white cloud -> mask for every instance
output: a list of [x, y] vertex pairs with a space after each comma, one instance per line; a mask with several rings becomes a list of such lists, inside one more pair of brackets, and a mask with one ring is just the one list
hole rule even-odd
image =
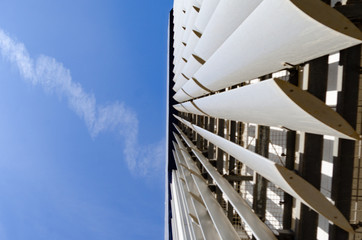
[[23, 43], [14, 40], [0, 28], [0, 52], [3, 57], [17, 68], [21, 76], [27, 81], [34, 85], [40, 85], [47, 93], [56, 94], [66, 99], [70, 108], [84, 121], [92, 138], [95, 138], [99, 133], [107, 131], [113, 131], [122, 136], [124, 140], [124, 147], [123, 152], [127, 164], [132, 173], [139, 175], [147, 175], [155, 171], [159, 173], [162, 167], [162, 163], [165, 158], [165, 147], [164, 140], [145, 147], [140, 147], [137, 140], [138, 132], [138, 119], [136, 113], [123, 103], [117, 102], [110, 105], [103, 106], [96, 103], [96, 99], [94, 95], [86, 92], [79, 83], [73, 81], [69, 69], [65, 68], [63, 64], [50, 57], [42, 55], [35, 59], [31, 58]]

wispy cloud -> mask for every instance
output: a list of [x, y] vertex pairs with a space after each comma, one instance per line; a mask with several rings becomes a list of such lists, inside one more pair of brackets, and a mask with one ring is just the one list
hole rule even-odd
[[137, 140], [138, 132], [138, 119], [136, 113], [125, 104], [121, 102], [116, 102], [109, 105], [103, 105], [97, 104], [96, 99], [94, 95], [85, 91], [79, 83], [73, 81], [69, 69], [65, 68], [62, 63], [58, 62], [54, 58], [42, 55], [36, 58], [31, 57], [23, 43], [16, 41], [0, 28], [0, 49], [1, 55], [18, 69], [21, 76], [27, 81], [34, 85], [40, 85], [47, 93], [56, 94], [66, 99], [70, 108], [84, 121], [92, 138], [95, 138], [100, 132], [111, 131], [123, 136], [124, 142], [123, 153], [127, 164], [132, 173], [146, 176], [150, 173], [161, 169], [165, 154], [165, 145], [164, 140], [145, 146], [140, 147]]

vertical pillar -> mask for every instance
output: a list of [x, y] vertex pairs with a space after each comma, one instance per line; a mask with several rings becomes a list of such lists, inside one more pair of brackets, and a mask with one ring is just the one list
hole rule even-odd
[[[207, 146], [208, 141], [204, 138], [203, 139], [203, 151], [206, 155], [207, 158], [209, 158], [208, 154], [207, 156], [208, 152], [208, 144]], [[203, 118], [203, 123], [204, 129], [207, 129], [208, 125], [208, 121], [209, 117], [205, 116]]]
[[[187, 127], [186, 129], [186, 133], [189, 139], [192, 140], [192, 132], [191, 128]], [[192, 122], [192, 115], [191, 113], [187, 113], [187, 117], [186, 120], [189, 120], [187, 121]]]
[[[223, 165], [224, 161], [223, 159], [224, 153], [219, 147], [217, 151], [216, 167], [219, 173], [222, 174], [223, 174]], [[217, 134], [222, 137], [224, 137], [225, 120], [223, 119], [218, 119], [218, 130]], [[220, 189], [218, 188], [216, 189], [217, 199], [220, 204], [222, 203], [222, 193]]]
[[[323, 135], [305, 133], [304, 152], [300, 155], [299, 174], [302, 177], [318, 189], [320, 189], [321, 173], [321, 165], [323, 154]], [[308, 92], [325, 102], [328, 78], [328, 56], [324, 56], [317, 59], [315, 59], [309, 62], [309, 69]], [[318, 214], [303, 204], [301, 205], [300, 218], [297, 230], [297, 238], [305, 240], [314, 240], [317, 236], [318, 218]]]
[[[361, 44], [341, 51], [340, 54], [340, 63], [343, 67], [343, 74], [342, 91], [338, 92], [337, 112], [348, 122], [354, 127], [356, 126], [357, 109], [358, 101], [359, 80], [359, 76], [361, 56]], [[332, 196], [336, 206], [348, 220], [350, 217], [350, 211], [353, 171], [355, 141], [339, 139], [338, 153], [338, 157], [335, 157], [333, 161]], [[329, 236], [329, 240], [348, 240], [348, 233], [334, 225], [330, 225]]]
[[[234, 121], [230, 121], [230, 141], [234, 143], [236, 143], [236, 122]], [[234, 170], [235, 166], [235, 158], [231, 156], [229, 156], [229, 174], [235, 174]]]
[[[286, 146], [286, 150], [285, 167], [290, 170], [294, 170], [295, 157], [296, 145], [296, 131], [288, 130], [287, 133]], [[291, 229], [292, 218], [293, 198], [292, 196], [285, 192], [284, 193], [284, 198], [283, 219], [283, 229]], [[291, 69], [293, 70], [289, 70], [289, 83], [298, 86], [299, 78], [299, 71], [296, 69]]]
[[[267, 185], [268, 181], [260, 175], [256, 173], [255, 186], [254, 184], [253, 195], [253, 208], [255, 212], [259, 217], [262, 221], [265, 221], [266, 202], [267, 198], [266, 195], [267, 189]], [[267, 158], [268, 158], [269, 154], [270, 129], [268, 126], [263, 126], [259, 125], [257, 131], [257, 137], [256, 141], [255, 152]]]
[[[202, 137], [198, 134], [197, 133], [196, 140], [196, 145], [199, 150], [202, 151]], [[203, 127], [202, 125], [201, 116], [199, 115], [196, 116], [197, 120], [197, 126], [202, 127]]]
[[[214, 145], [210, 142], [209, 141], [208, 148], [208, 155], [209, 159], [213, 159], [215, 158], [214, 153]], [[209, 118], [208, 127], [208, 131], [209, 131], [213, 133], [214, 133], [215, 125], [215, 119], [211, 117]]]
[[[210, 160], [214, 160], [215, 158], [214, 149], [214, 145], [210, 142], [208, 141], [207, 151], [208, 159]], [[208, 123], [207, 130], [213, 133], [214, 133], [215, 125], [215, 118], [209, 117], [208, 118]], [[212, 177], [209, 175], [207, 175], [208, 182], [210, 185], [213, 181]]]
[[[236, 143], [236, 122], [234, 121], [230, 121], [230, 141]], [[229, 155], [229, 175], [233, 175], [235, 174], [234, 170], [235, 166], [235, 158]], [[233, 208], [230, 202], [228, 202], [228, 217], [231, 222], [233, 221]], [[229, 183], [233, 185], [234, 184], [232, 181]]]
[[244, 130], [244, 123], [240, 122], [238, 122], [237, 127], [238, 136], [236, 140], [236, 143], [242, 146], [244, 146], [243, 136]]
[[[197, 120], [197, 115], [195, 114], [191, 114], [191, 121], [189, 121], [193, 124], [197, 125], [197, 123], [196, 118]], [[197, 137], [197, 133], [196, 132], [192, 130], [192, 138], [191, 140], [195, 143]]]

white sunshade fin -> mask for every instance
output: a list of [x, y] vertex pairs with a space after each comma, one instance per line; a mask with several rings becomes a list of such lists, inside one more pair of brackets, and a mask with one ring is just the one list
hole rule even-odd
[[206, 170], [214, 180], [219, 187], [229, 200], [242, 219], [243, 219], [246, 225], [248, 225], [256, 239], [263, 240], [272, 239], [276, 240], [277, 239], [273, 233], [259, 218], [253, 211], [245, 200], [235, 190], [224, 177], [220, 175], [217, 171], [202, 154], [196, 147], [176, 125], [176, 128], [182, 136], [182, 137], [194, 153]]
[[[187, 214], [189, 214], [196, 215], [195, 210], [192, 205], [191, 202], [190, 196], [188, 196], [188, 191], [185, 191], [182, 185], [181, 188], [185, 197], [187, 210]], [[181, 175], [183, 175], [183, 170], [179, 163], [180, 160], [178, 160], [180, 156], [180, 154], [177, 148], [176, 149], [177, 145], [175, 142], [173, 142], [174, 148], [176, 152], [175, 153], [175, 161], [178, 172], [182, 174]], [[180, 177], [180, 175], [178, 175], [179, 179]]]
[[182, 39], [184, 43], [185, 42], [188, 43], [189, 37], [192, 33], [193, 35], [192, 31], [194, 27], [194, 24], [196, 17], [197, 19], [198, 13], [191, 5], [190, 12], [186, 25], [186, 29]]
[[230, 0], [226, 1], [220, 1], [213, 13], [204, 31], [203, 30], [203, 35], [195, 49], [196, 54], [203, 59], [207, 60], [235, 30], [254, 10], [258, 6], [262, 0], [245, 1], [235, 0]]
[[189, 111], [185, 108], [184, 108], [182, 104], [178, 104], [173, 106], [177, 111], [182, 112], [187, 112]]
[[[299, 1], [296, 6], [293, 1], [271, 0], [262, 2], [226, 40], [200, 68], [194, 76], [201, 84], [211, 90], [215, 91], [286, 68], [283, 63], [287, 62], [296, 65], [361, 43], [362, 34], [356, 26], [331, 7], [319, 1], [309, 0]], [[205, 94], [194, 82], [187, 82], [183, 88], [191, 95], [197, 97]], [[197, 44], [201, 45], [202, 38], [205, 37], [206, 31]], [[313, 12], [308, 7], [311, 3], [314, 8]], [[293, 22], [293, 28], [290, 28], [290, 22]], [[323, 13], [321, 18], [317, 13]], [[247, 32], [248, 38], [244, 37]]]
[[174, 218], [176, 221], [177, 230], [179, 239], [187, 239], [187, 236], [188, 238], [190, 233], [186, 227], [187, 225], [185, 221], [186, 221], [186, 217], [184, 213], [185, 213], [183, 207], [183, 200], [179, 194], [178, 184], [176, 176], [176, 171], [173, 171], [172, 176], [172, 181], [171, 190], [172, 198], [174, 205], [174, 209], [173, 213]]
[[188, 167], [192, 172], [192, 177], [194, 181], [202, 199], [203, 200], [211, 218], [218, 233], [221, 239], [239, 240], [240, 239], [236, 231], [229, 220], [228, 220], [221, 207], [211, 192], [204, 180], [201, 179], [199, 170], [195, 164], [191, 159], [190, 155], [186, 151], [185, 147], [179, 138], [176, 138], [180, 148], [183, 149], [181, 152]]
[[[195, 31], [201, 35], [203, 26], [200, 30], [200, 21], [206, 21], [210, 18], [213, 11], [217, 4], [218, 4], [219, 0], [210, 0], [205, 2], [205, 4], [200, 8], [200, 12], [198, 12], [192, 20], [188, 22], [187, 30], [183, 30], [183, 35], [179, 34], [180, 30], [178, 26], [177, 34], [180, 44], [183, 42], [187, 43], [186, 47], [184, 47], [182, 51], [178, 51], [176, 59], [174, 62], [176, 65], [180, 63], [179, 58], [189, 59], [193, 59], [190, 57], [194, 50], [200, 37], [200, 36], [191, 31]], [[188, 71], [188, 76], [192, 76], [200, 66], [196, 61], [196, 64], [191, 67], [192, 71]], [[186, 70], [190, 70], [190, 63], [189, 66]]]
[[180, 68], [179, 64], [182, 57], [182, 53], [185, 47], [180, 41], [177, 48], [175, 48], [173, 63], [175, 67], [175, 69], [179, 69]]
[[195, 209], [194, 205], [189, 192], [187, 189], [186, 183], [182, 182], [187, 180], [185, 179], [187, 178], [181, 179], [181, 177], [184, 177], [183, 170], [181, 166], [179, 164], [180, 159], [179, 161], [180, 154], [178, 149], [177, 148], [177, 144], [173, 141], [174, 147], [176, 151], [175, 161], [178, 171], [176, 171], [180, 174], [177, 174], [180, 186], [180, 190], [181, 190], [185, 199], [185, 205], [187, 209], [187, 216], [189, 228], [192, 228], [193, 232], [194, 235], [195, 233], [196, 239], [201, 239], [198, 237], [202, 236], [199, 226], [195, 226], [191, 220], [189, 215], [194, 216], [195, 216], [199, 219], [198, 209]]
[[200, 9], [199, 15], [195, 22], [195, 26], [198, 31], [203, 32], [207, 25], [214, 11], [218, 4], [219, 4], [220, 0], [208, 0], [203, 3]]
[[197, 43], [199, 39], [199, 37], [193, 32], [192, 31], [194, 30], [191, 30], [191, 35], [190, 33], [187, 41], [187, 45], [184, 50], [182, 54], [182, 57], [186, 59], [188, 59], [191, 55], [192, 54]]
[[184, 5], [183, 11], [185, 11], [185, 19], [184, 17], [182, 25], [186, 27], [188, 22], [191, 15], [192, 3], [193, 5], [194, 0], [185, 0]]
[[174, 9], [174, 19], [173, 24], [174, 22], [173, 32], [174, 32], [173, 36], [174, 40], [174, 45], [172, 46], [176, 47], [175, 43], [181, 42], [182, 40], [183, 31], [182, 26], [184, 19], [186, 16], [186, 14], [182, 11], [181, 7], [180, 9]]
[[[198, 94], [203, 95], [205, 95], [211, 93], [211, 90], [207, 89], [204, 85], [200, 84], [196, 78], [192, 77], [189, 81], [184, 84], [181, 89], [177, 91], [175, 95], [173, 97], [176, 101], [181, 102], [182, 102], [198, 97]], [[192, 89], [190, 90], [189, 86], [193, 86], [193, 91]], [[196, 91], [195, 93], [194, 89], [198, 89], [197, 93]]]
[[[213, 117], [277, 127], [285, 127], [289, 129], [318, 134], [327, 135], [348, 139], [359, 139], [359, 136], [349, 123], [329, 107], [323, 102], [311, 94], [285, 81], [278, 79], [270, 79], [258, 83], [245, 86], [224, 92], [197, 99], [191, 102], [185, 102], [181, 104], [187, 108], [183, 111], [200, 115], [208, 115]], [[191, 105], [195, 107], [187, 107]]]
[[[200, 204], [197, 200], [193, 199], [192, 200], [196, 215], [199, 221], [199, 226], [204, 237], [204, 239], [213, 239], [218, 240], [220, 239], [211, 219], [204, 205], [204, 203]], [[188, 190], [194, 194], [197, 198], [202, 200], [200, 196], [194, 181], [193, 180], [191, 175], [189, 171], [182, 167], [181, 172], [182, 172], [185, 179]], [[179, 161], [178, 165], [183, 164], [183, 166], [187, 166], [187, 165], [180, 151], [177, 146], [174, 145], [175, 150], [176, 148], [177, 154], [177, 161]], [[176, 139], [179, 139], [178, 135], [174, 133]]]
[[181, 72], [183, 67], [186, 63], [182, 58], [178, 61], [180, 62], [176, 65], [175, 64], [174, 73], [175, 73], [174, 82], [176, 82], [178, 77], [179, 77], [180, 74], [181, 76]]
[[205, 115], [205, 112], [204, 112], [199, 108], [197, 106], [194, 102], [190, 101], [184, 103], [182, 103], [182, 106], [188, 111], [186, 112], [193, 113], [199, 115]]
[[173, 89], [176, 93], [188, 80], [189, 79], [186, 79], [184, 75], [180, 75], [182, 76], [178, 75], [180, 76], [176, 79], [176, 80], [175, 84], [173, 88]]
[[198, 61], [191, 55], [188, 59], [187, 63], [184, 66], [182, 71], [185, 75], [189, 76], [193, 76], [202, 65], [199, 61]]
[[339, 210], [326, 199], [326, 197], [309, 183], [292, 171], [287, 169], [284, 167], [275, 163], [264, 157], [248, 150], [240, 146], [217, 135], [195, 125], [179, 117], [174, 115], [178, 119], [187, 126], [190, 127], [204, 138], [209, 141], [247, 166], [279, 187], [317, 212], [325, 217], [336, 225], [349, 232], [353, 232], [353, 229], [347, 220]]

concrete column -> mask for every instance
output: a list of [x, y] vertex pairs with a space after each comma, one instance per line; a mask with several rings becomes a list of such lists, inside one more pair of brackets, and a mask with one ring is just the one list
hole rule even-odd
[[[356, 126], [359, 84], [359, 79], [361, 55], [361, 45], [360, 45], [340, 51], [340, 63], [343, 67], [343, 74], [342, 91], [338, 92], [337, 112], [354, 127]], [[353, 172], [355, 141], [339, 139], [338, 156], [334, 158], [334, 162], [332, 184], [332, 199], [334, 200], [337, 207], [348, 220], [350, 217], [351, 199]], [[341, 229], [333, 225], [330, 225], [329, 232], [329, 240], [348, 240], [348, 233]]]
[[[217, 154], [216, 163], [216, 167], [219, 173], [222, 174], [223, 174], [223, 161], [224, 152], [219, 148], [218, 147]], [[224, 137], [225, 120], [223, 119], [218, 119], [218, 129], [217, 134], [222, 137]], [[219, 202], [221, 205], [222, 201], [222, 194], [221, 190], [217, 187], [216, 191], [218, 203]]]
[[[255, 185], [254, 184], [253, 195], [253, 208], [255, 212], [263, 222], [265, 220], [266, 203], [267, 199], [266, 195], [267, 189], [267, 185], [268, 181], [264, 178], [258, 174], [256, 174]], [[259, 125], [257, 131], [257, 137], [256, 141], [255, 152], [267, 158], [268, 158], [269, 154], [270, 129], [268, 126], [263, 126]]]
[[[321, 173], [321, 165], [323, 154], [323, 135], [321, 135], [306, 133], [305, 136], [304, 149], [304, 153], [300, 153], [299, 174], [302, 177], [318, 189], [320, 189]], [[325, 102], [328, 78], [328, 56], [324, 56], [317, 59], [315, 59], [309, 62], [309, 68], [308, 91], [315, 96]], [[301, 204], [300, 218], [297, 229], [297, 239], [310, 240], [315, 240], [317, 235], [318, 219], [318, 214], [303, 204]]]

